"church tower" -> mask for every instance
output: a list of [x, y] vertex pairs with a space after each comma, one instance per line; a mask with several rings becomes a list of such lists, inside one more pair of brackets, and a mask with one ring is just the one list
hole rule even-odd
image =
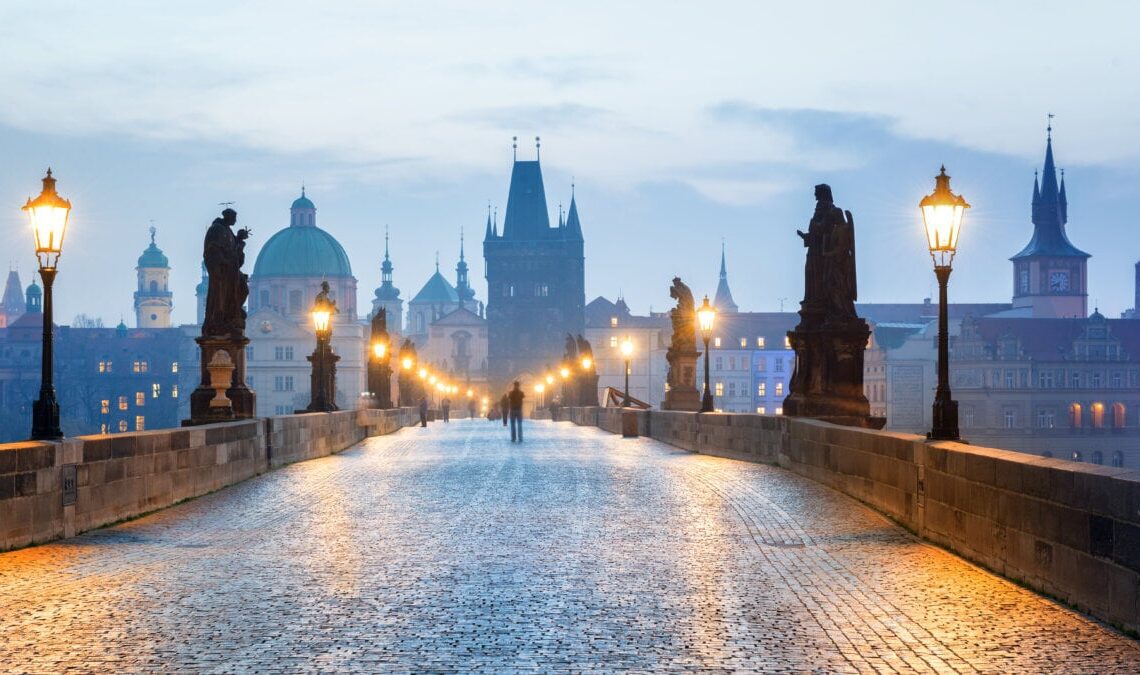
[[[460, 307], [464, 307], [473, 301], [475, 296], [475, 291], [470, 286], [468, 276], [468, 265], [465, 260], [464, 245], [464, 236], [461, 229], [460, 238], [460, 252], [459, 261], [456, 268], [456, 291], [459, 299]], [[471, 311], [476, 311], [473, 306]]]
[[22, 293], [22, 287], [17, 270], [10, 270], [5, 286], [2, 298], [0, 298], [0, 327], [5, 327], [11, 325], [25, 313], [25, 299]]
[[492, 387], [503, 390], [512, 379], [538, 376], [562, 358], [566, 335], [584, 333], [584, 240], [573, 192], [567, 220], [558, 227], [550, 227], [539, 157], [532, 161], [518, 161], [516, 146], [506, 211], [501, 233], [497, 232], [497, 225], [489, 223], [484, 243], [488, 297], [486, 310], [489, 344], [488, 369]]
[[136, 324], [138, 328], [167, 328], [171, 327], [172, 295], [168, 287], [170, 269], [168, 259], [156, 245], [155, 240], [156, 228], [150, 227], [151, 243], [140, 257], [136, 268], [138, 288], [134, 295], [134, 306], [136, 314]]
[[1047, 142], [1044, 165], [1039, 181], [1035, 175], [1032, 202], [1032, 219], [1034, 230], [1031, 240], [1019, 253], [1010, 259], [1013, 263], [1014, 284], [1013, 309], [1028, 309], [1031, 317], [1038, 318], [1087, 318], [1087, 261], [1090, 255], [1076, 248], [1067, 237], [1065, 227], [1067, 223], [1067, 199], [1063, 170], [1058, 183], [1053, 153], [1050, 123], [1047, 129]]
[[386, 310], [386, 320], [387, 330], [391, 333], [399, 333], [403, 325], [402, 314], [403, 301], [400, 297], [400, 290], [393, 284], [393, 272], [394, 268], [389, 255], [389, 235], [386, 227], [385, 236], [385, 253], [381, 268], [381, 286], [375, 289], [371, 315], [375, 316], [381, 307]]
[[726, 266], [724, 242], [722, 240], [722, 253], [720, 265], [719, 280], [713, 304], [717, 311], [726, 314], [734, 314], [738, 312], [738, 306], [734, 301], [728, 284]]

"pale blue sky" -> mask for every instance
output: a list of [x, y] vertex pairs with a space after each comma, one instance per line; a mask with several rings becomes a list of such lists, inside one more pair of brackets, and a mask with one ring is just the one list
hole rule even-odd
[[288, 222], [288, 207], [304, 180], [318, 209], [318, 222], [347, 246], [364, 305], [378, 284], [384, 224], [390, 224], [397, 283], [410, 298], [431, 272], [436, 247], [451, 277], [463, 225], [478, 296], [485, 299], [480, 246], [487, 202], [505, 206], [512, 134], [520, 137], [520, 157], [531, 158], [535, 134], [543, 137], [543, 164], [553, 221], [575, 178], [586, 241], [588, 298], [622, 289], [635, 312], [667, 306], [669, 278], [678, 273], [699, 293], [713, 292], [721, 237], [727, 238], [732, 289], [744, 309], [793, 308], [802, 291], [802, 250], [794, 233], [811, 216], [813, 184], [830, 181], [839, 204], [855, 213], [862, 301], [920, 301], [934, 285], [916, 205], [942, 162], [972, 205], [950, 290], [954, 301], [1007, 301], [1012, 285], [1008, 259], [1028, 241], [1032, 172], [1042, 164], [1045, 112], [1056, 113], [1056, 152], [1070, 188], [1070, 239], [1091, 255], [1089, 300], [1111, 316], [1132, 305], [1132, 267], [1140, 253], [1133, 231], [1140, 142], [1140, 45], [1135, 38], [1140, 6], [1127, 2], [783, 3], [744, 2], [398, 3], [396, 2], [44, 2], [0, 5], [0, 205], [0, 245], [28, 282], [35, 262], [20, 207], [50, 164], [75, 207], [58, 281], [58, 316], [65, 322], [83, 310], [113, 322], [132, 315], [133, 269], [153, 218], [173, 267], [176, 321], [192, 322], [201, 236], [222, 201], [235, 201], [241, 224], [253, 227], [252, 251]]

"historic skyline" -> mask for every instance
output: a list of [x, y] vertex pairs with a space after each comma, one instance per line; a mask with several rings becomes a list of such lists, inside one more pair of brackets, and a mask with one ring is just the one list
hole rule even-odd
[[[957, 301], [1008, 301], [1010, 294], [1009, 262], [1031, 235], [1032, 172], [1041, 167], [1046, 113], [1054, 111], [1058, 165], [1068, 169], [1070, 239], [1089, 254], [1089, 303], [1111, 317], [1132, 306], [1132, 266], [1140, 254], [1128, 246], [1140, 144], [1130, 123], [1136, 90], [1116, 85], [1140, 74], [1139, 50], [1126, 36], [1132, 6], [1104, 4], [1067, 18], [1063, 40], [1055, 28], [1062, 5], [1039, 4], [1034, 12], [962, 2], [943, 24], [950, 47], [933, 47], [923, 26], [936, 10], [898, 4], [889, 15], [835, 5], [824, 22], [798, 8], [762, 8], [724, 3], [715, 12], [675, 7], [646, 12], [582, 4], [572, 12], [534, 16], [505, 4], [476, 10], [453, 4], [412, 16], [389, 15], [362, 4], [326, 9], [279, 4], [170, 10], [160, 18], [130, 6], [62, 11], [48, 34], [32, 13], [10, 10], [3, 31], [11, 50], [0, 75], [14, 94], [0, 110], [0, 141], [8, 151], [0, 176], [0, 240], [27, 283], [34, 265], [20, 206], [50, 163], [75, 210], [59, 278], [58, 315], [62, 323], [83, 312], [112, 323], [131, 314], [132, 268], [153, 219], [170, 262], [175, 322], [193, 322], [199, 240], [220, 201], [236, 201], [254, 254], [283, 225], [302, 181], [321, 208], [321, 222], [350, 250], [363, 308], [379, 283], [384, 224], [389, 224], [396, 284], [410, 290], [431, 275], [436, 248], [448, 268], [458, 254], [458, 229], [479, 233], [488, 200], [504, 212], [512, 135], [520, 136], [519, 158], [533, 158], [533, 136], [541, 135], [551, 221], [576, 181], [582, 217], [588, 223], [586, 298], [622, 292], [637, 311], [665, 308], [671, 275], [693, 280], [695, 293], [714, 292], [720, 241], [725, 236], [736, 301], [744, 308], [775, 310], [801, 294], [794, 233], [810, 216], [811, 185], [827, 181], [855, 218], [860, 237], [860, 300], [917, 302], [933, 288], [916, 206], [943, 161], [971, 204], [952, 290]], [[485, 296], [482, 261], [470, 260], [473, 285]], [[627, 259], [633, 245], [655, 268]]]

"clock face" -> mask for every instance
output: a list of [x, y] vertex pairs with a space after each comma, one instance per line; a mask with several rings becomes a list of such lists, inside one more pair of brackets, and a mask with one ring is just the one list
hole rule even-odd
[[1069, 275], [1067, 271], [1051, 271], [1049, 277], [1049, 286], [1051, 291], [1055, 292], [1068, 291], [1070, 286], [1069, 281]]

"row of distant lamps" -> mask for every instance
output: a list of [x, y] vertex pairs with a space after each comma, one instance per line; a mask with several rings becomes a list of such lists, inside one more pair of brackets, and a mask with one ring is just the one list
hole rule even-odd
[[[56, 182], [49, 167], [42, 181], [42, 191], [35, 199], [29, 198], [22, 208], [28, 215], [33, 233], [40, 274], [44, 288], [40, 397], [33, 403], [31, 438], [35, 440], [56, 440], [63, 437], [60, 425], [59, 406], [53, 383], [53, 286], [72, 204], [57, 193]], [[927, 437], [932, 440], [959, 440], [958, 405], [951, 397], [948, 373], [947, 287], [965, 211], [970, 206], [963, 197], [950, 191], [950, 177], [943, 166], [935, 180], [935, 190], [919, 202], [928, 245], [939, 287], [938, 380], [933, 410], [933, 425]], [[699, 327], [705, 346], [705, 375], [701, 412], [711, 412], [714, 408], [709, 383], [709, 344], [717, 314], [706, 295], [697, 313]], [[331, 310], [315, 306], [312, 316], [319, 347], [331, 338]], [[416, 374], [439, 394], [457, 394], [461, 388], [421, 366]], [[627, 337], [620, 347], [625, 363], [625, 389], [623, 407], [630, 406], [629, 381], [633, 342]], [[534, 387], [541, 396], [555, 381], [554, 374], [548, 373]], [[389, 344], [378, 342], [372, 345], [374, 357], [382, 360], [389, 350]], [[565, 382], [573, 372], [568, 364], [563, 364], [558, 373]], [[400, 365], [407, 371], [414, 367], [414, 360], [405, 356]], [[588, 371], [592, 364], [589, 357], [582, 357], [582, 370]], [[467, 389], [467, 398], [473, 398], [474, 390]], [[482, 402], [485, 411], [488, 403], [485, 396]]]

